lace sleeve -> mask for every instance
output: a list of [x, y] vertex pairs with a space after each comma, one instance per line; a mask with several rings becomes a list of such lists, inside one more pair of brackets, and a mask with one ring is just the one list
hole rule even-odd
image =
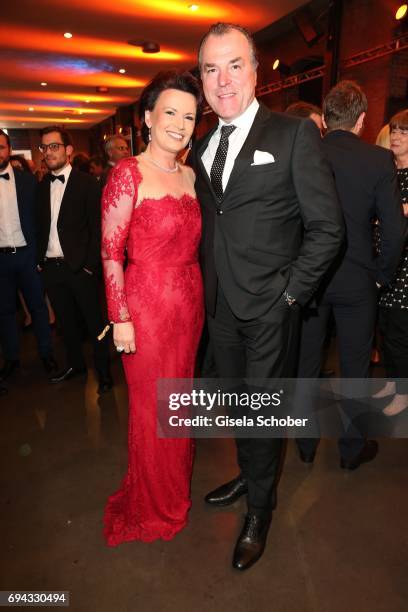
[[116, 323], [131, 321], [125, 292], [123, 262], [132, 214], [137, 197], [137, 189], [138, 185], [137, 174], [130, 165], [129, 160], [125, 160], [111, 171], [108, 182], [104, 189], [102, 200], [102, 243], [101, 254], [103, 266], [109, 320]]

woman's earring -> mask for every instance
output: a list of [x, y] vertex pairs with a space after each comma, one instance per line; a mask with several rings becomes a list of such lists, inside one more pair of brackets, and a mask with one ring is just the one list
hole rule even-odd
[[148, 140], [150, 143], [152, 139], [151, 134], [151, 129], [149, 126], [148, 131]]
[[190, 139], [188, 145], [188, 149], [191, 150], [192, 148], [192, 139]]

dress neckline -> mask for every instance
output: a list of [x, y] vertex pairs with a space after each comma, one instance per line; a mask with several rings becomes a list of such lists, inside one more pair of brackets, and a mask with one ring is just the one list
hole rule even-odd
[[158, 202], [164, 200], [169, 199], [175, 202], [183, 201], [181, 200], [185, 199], [189, 199], [194, 201], [198, 201], [196, 196], [194, 196], [186, 192], [185, 192], [180, 196], [175, 196], [169, 193], [162, 195], [164, 196], [156, 197], [146, 196], [141, 199], [140, 203], [136, 207], [136, 209], [140, 208], [143, 203], [147, 201]]

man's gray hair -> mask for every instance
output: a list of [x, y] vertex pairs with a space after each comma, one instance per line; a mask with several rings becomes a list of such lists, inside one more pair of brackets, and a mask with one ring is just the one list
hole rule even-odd
[[250, 32], [245, 28], [236, 24], [223, 22], [219, 22], [212, 25], [206, 34], [205, 34], [200, 43], [198, 53], [198, 66], [201, 73], [202, 67], [202, 49], [207, 40], [211, 36], [218, 36], [220, 37], [234, 30], [240, 32], [247, 40], [250, 47], [251, 57], [251, 61], [254, 69], [256, 70], [258, 66], [258, 54], [254, 40]]
[[114, 134], [116, 135], [112, 135], [107, 138], [104, 144], [104, 148], [106, 155], [108, 152], [113, 146], [114, 141], [118, 140], [118, 139], [122, 140], [126, 142], [125, 138], [119, 134]]

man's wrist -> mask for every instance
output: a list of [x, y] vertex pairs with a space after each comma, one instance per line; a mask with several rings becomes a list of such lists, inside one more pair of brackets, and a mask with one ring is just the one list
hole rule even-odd
[[295, 298], [288, 293], [286, 289], [284, 292], [284, 296], [287, 303], [290, 306], [294, 305], [296, 302], [296, 298]]

